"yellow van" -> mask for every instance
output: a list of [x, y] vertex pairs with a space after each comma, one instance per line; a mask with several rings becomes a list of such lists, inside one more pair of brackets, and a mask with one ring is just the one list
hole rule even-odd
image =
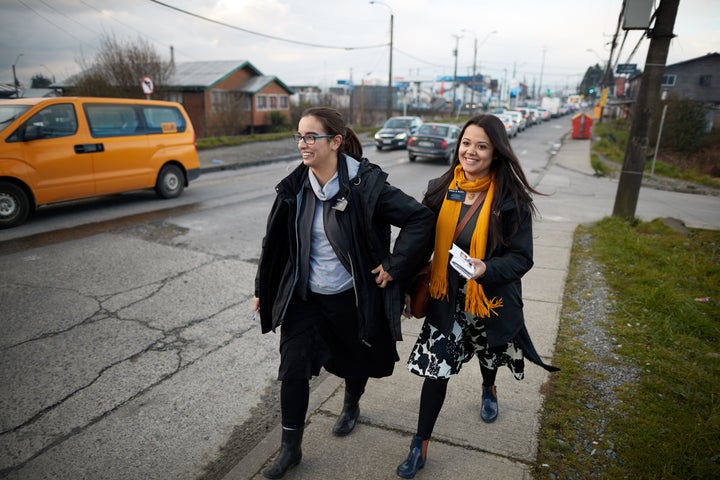
[[199, 162], [194, 131], [186, 112], [180, 104], [172, 102], [111, 98], [56, 97], [0, 100], [0, 229], [18, 226], [39, 206], [59, 202], [136, 190], [153, 188], [161, 198], [174, 198], [180, 195], [189, 182], [200, 175]]

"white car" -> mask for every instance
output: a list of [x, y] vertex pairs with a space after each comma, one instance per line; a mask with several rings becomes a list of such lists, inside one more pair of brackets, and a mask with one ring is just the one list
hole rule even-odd
[[493, 114], [493, 115], [499, 118], [503, 123], [505, 127], [506, 132], [509, 138], [512, 138], [516, 136], [518, 132], [518, 127], [514, 120], [508, 115], [503, 113]]

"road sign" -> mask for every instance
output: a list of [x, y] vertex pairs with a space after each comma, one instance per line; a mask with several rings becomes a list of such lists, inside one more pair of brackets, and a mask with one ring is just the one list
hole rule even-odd
[[149, 76], [143, 76], [141, 80], [141, 86], [144, 94], [149, 95], [153, 94], [154, 86], [153, 81], [151, 77]]
[[616, 74], [632, 74], [636, 73], [637, 69], [637, 64], [618, 64], [616, 67]]

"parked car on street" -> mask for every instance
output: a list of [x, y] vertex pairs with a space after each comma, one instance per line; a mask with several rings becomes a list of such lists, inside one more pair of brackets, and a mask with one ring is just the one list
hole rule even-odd
[[409, 155], [409, 159], [412, 163], [420, 156], [434, 158], [443, 158], [447, 160], [448, 164], [452, 163], [453, 157], [461, 129], [454, 125], [441, 123], [425, 123], [419, 127], [416, 133], [411, 136], [408, 141], [407, 148]]
[[60, 202], [144, 189], [154, 189], [160, 198], [176, 198], [188, 184], [200, 174], [199, 161], [194, 130], [186, 112], [179, 103], [135, 99], [76, 97], [26, 98], [0, 101], [0, 228], [10, 228], [21, 224], [39, 206]]
[[389, 118], [378, 132], [374, 136], [376, 147], [379, 150], [386, 148], [390, 149], [395, 148], [406, 148], [408, 139], [410, 135], [414, 134], [423, 123], [422, 118], [415, 116], [399, 116]]
[[531, 109], [526, 107], [519, 107], [515, 109], [515, 110], [521, 113], [524, 117], [526, 121], [526, 127], [530, 127], [534, 125], [535, 123], [535, 117]]
[[535, 124], [541, 124], [543, 120], [540, 112], [538, 108], [529, 108]]
[[504, 113], [500, 113], [496, 114], [492, 114], [497, 117], [503, 122], [508, 138], [512, 138], [516, 136], [518, 132], [518, 127], [514, 120], [508, 115]]
[[513, 119], [517, 126], [517, 131], [520, 132], [524, 131], [528, 127], [526, 119], [521, 112], [513, 110], [511, 111], [506, 111], [502, 113], [509, 115]]
[[546, 109], [542, 108], [538, 108], [537, 110], [540, 118], [543, 122], [551, 119], [551, 115], [549, 111]]

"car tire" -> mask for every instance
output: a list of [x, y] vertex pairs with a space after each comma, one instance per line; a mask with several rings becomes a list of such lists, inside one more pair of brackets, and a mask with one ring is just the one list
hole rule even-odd
[[23, 189], [12, 183], [6, 182], [0, 182], [0, 229], [10, 228], [15, 227], [25, 222], [30, 212], [30, 204], [28, 196]]
[[170, 164], [163, 167], [158, 175], [155, 187], [155, 191], [161, 198], [168, 199], [175, 198], [181, 195], [184, 189], [185, 184], [185, 180], [183, 172], [178, 166]]
[[383, 147], [382, 146], [376, 145], [377, 152], [378, 151], [382, 151]]
[[415, 162], [417, 158], [417, 156], [410, 154], [409, 155], [409, 161], [411, 162]]

